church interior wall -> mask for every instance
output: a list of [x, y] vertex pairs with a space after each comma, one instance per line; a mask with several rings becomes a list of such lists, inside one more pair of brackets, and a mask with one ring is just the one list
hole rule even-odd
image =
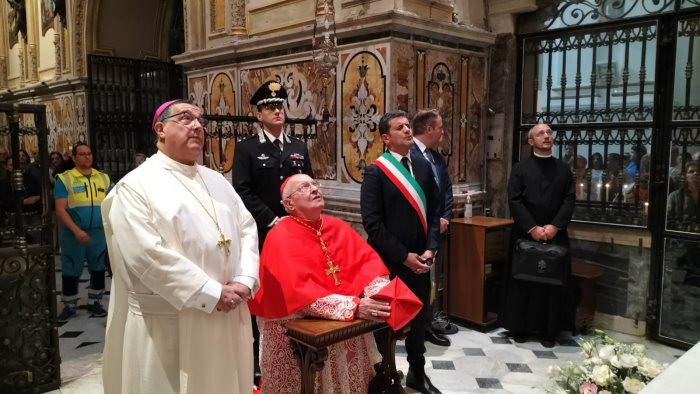
[[[316, 2], [309, 0], [213, 0], [205, 2], [183, 2], [186, 52], [172, 58], [186, 69], [186, 95], [210, 114], [251, 115], [255, 113], [247, 101], [258, 85], [269, 79], [280, 79], [290, 94], [288, 117], [321, 119], [324, 102], [330, 114], [327, 130], [321, 130], [308, 143], [315, 177], [320, 179], [327, 197], [328, 212], [349, 221], [356, 230], [362, 232], [358, 201], [363, 169], [383, 151], [376, 124], [386, 110], [399, 109], [412, 113], [421, 108], [438, 108], [445, 119], [445, 135], [439, 150], [447, 157], [450, 175], [455, 185], [455, 216], [462, 216], [467, 194], [471, 195], [477, 215], [487, 208], [496, 216], [509, 217], [506, 188], [512, 156], [517, 51], [513, 14], [534, 10], [536, 0], [491, 0], [485, 3], [466, 0], [334, 0], [339, 44], [339, 63], [323, 97], [316, 65], [311, 61], [310, 42]], [[49, 133], [49, 150], [63, 151], [77, 141], [88, 141], [87, 76], [87, 54], [167, 60], [167, 40], [173, 0], [163, 2], [76, 0], [68, 2], [67, 25], [45, 19], [35, 25], [38, 80], [33, 82], [22, 74], [29, 58], [22, 43], [10, 45], [11, 37], [4, 36], [0, 51], [0, 64], [9, 92], [0, 84], [0, 100], [46, 104]], [[214, 168], [223, 166], [226, 177], [230, 177], [236, 139], [226, 139], [221, 147], [215, 139], [208, 140], [203, 163]], [[500, 155], [485, 157], [491, 137], [500, 138]], [[623, 319], [644, 319], [643, 310], [625, 311]], [[641, 259], [631, 260], [630, 267], [649, 266], [648, 252]], [[3, 1], [0, 10], [6, 17], [0, 25], [7, 32], [7, 4]], [[607, 238], [612, 233], [599, 225], [598, 232]], [[42, 6], [30, 7], [29, 12], [43, 11]], [[491, 128], [499, 115], [498, 131]], [[610, 319], [602, 318], [600, 324], [605, 328]], [[24, 142], [31, 149], [30, 139]]]

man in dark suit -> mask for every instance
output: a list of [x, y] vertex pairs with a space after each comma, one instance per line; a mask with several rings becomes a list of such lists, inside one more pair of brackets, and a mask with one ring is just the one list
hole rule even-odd
[[399, 276], [424, 304], [422, 310], [411, 322], [411, 330], [406, 339], [406, 346], [409, 368], [406, 378], [406, 385], [426, 394], [439, 394], [424, 371], [425, 357], [425, 326], [429, 311], [430, 281], [430, 267], [439, 243], [439, 212], [438, 189], [429, 163], [420, 156], [410, 153], [410, 148], [413, 143], [412, 133], [406, 113], [401, 110], [385, 114], [379, 122], [379, 133], [388, 150], [371, 165], [365, 169], [360, 201], [363, 226], [368, 235], [368, 242], [378, 252], [392, 276]]
[[[414, 136], [414, 143], [411, 148], [412, 153], [427, 160], [431, 167], [435, 181], [439, 188], [440, 220], [440, 245], [439, 252], [435, 259], [434, 273], [435, 277], [435, 299], [433, 309], [436, 313], [440, 310], [438, 289], [442, 288], [443, 270], [443, 263], [447, 245], [447, 230], [452, 216], [453, 200], [452, 183], [450, 179], [446, 162], [444, 158], [438, 151], [440, 141], [444, 133], [442, 116], [435, 110], [424, 109], [415, 114], [412, 120], [412, 128]], [[426, 330], [426, 340], [440, 346], [450, 346], [450, 341], [444, 334], [453, 334], [458, 331], [457, 327], [446, 318], [443, 313], [430, 314]]]
[[[256, 221], [260, 250], [268, 232], [286, 212], [280, 200], [279, 189], [284, 180], [293, 174], [302, 173], [313, 176], [307, 147], [304, 141], [284, 134], [285, 119], [284, 104], [287, 98], [287, 92], [279, 82], [271, 80], [261, 85], [250, 100], [250, 104], [257, 107], [257, 117], [263, 128], [256, 134], [236, 144], [232, 173], [233, 186]], [[259, 364], [259, 330], [253, 319], [255, 383], [258, 383], [260, 371]]]

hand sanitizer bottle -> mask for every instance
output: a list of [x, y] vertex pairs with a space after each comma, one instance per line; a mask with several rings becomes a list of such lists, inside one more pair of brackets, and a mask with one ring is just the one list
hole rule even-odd
[[467, 199], [465, 205], [465, 209], [464, 216], [465, 218], [469, 218], [472, 217], [472, 205], [470, 196], [467, 196]]

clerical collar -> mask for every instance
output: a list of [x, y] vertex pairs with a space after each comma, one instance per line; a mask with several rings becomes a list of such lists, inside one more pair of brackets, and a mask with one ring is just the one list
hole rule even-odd
[[197, 175], [197, 162], [193, 165], [187, 165], [176, 161], [171, 158], [159, 150], [156, 154], [151, 157], [160, 161], [166, 169], [180, 172], [187, 176], [187, 177], [192, 178]]
[[533, 155], [540, 158], [548, 158], [552, 157], [552, 156], [551, 152], [549, 155], [540, 155], [534, 152], [533, 151]]
[[414, 137], [413, 139], [414, 143], [419, 149], [421, 152], [425, 154], [426, 149], [427, 151], [427, 146], [422, 142], [418, 139]]
[[410, 152], [405, 156], [403, 156], [397, 153], [390, 150], [388, 152], [399, 162], [401, 162], [402, 158], [405, 157], [408, 159], [409, 163], [411, 163]]

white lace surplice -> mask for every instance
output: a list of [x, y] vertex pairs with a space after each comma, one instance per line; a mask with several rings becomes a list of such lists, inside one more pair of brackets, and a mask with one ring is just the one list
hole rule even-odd
[[[299, 312], [281, 319], [272, 320], [258, 317], [257, 321], [260, 332], [260, 363], [263, 381], [261, 394], [298, 394], [301, 388], [301, 372], [290, 346], [289, 339], [285, 334], [285, 328], [281, 325], [287, 320], [310, 316], [334, 320], [348, 321], [352, 319], [357, 308], [356, 297], [333, 294], [316, 300]], [[382, 359], [377, 349], [373, 334], [369, 333], [345, 341], [328, 348], [328, 358], [323, 369], [316, 374], [314, 393], [319, 394], [362, 394], [367, 393], [369, 382], [375, 375], [373, 365]], [[365, 287], [363, 296], [368, 297], [377, 293], [390, 282], [387, 275], [377, 278]]]

